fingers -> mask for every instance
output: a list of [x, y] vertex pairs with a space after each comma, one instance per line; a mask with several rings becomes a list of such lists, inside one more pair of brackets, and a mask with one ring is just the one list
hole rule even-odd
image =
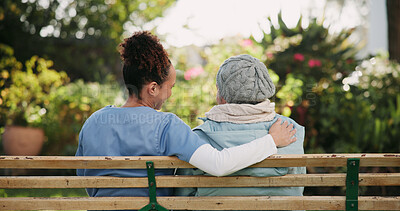
[[271, 126], [271, 129], [274, 130], [278, 129], [279, 130], [281, 126], [282, 120], [281, 118], [278, 118], [276, 122]]
[[292, 129], [294, 130], [290, 131], [289, 136], [290, 134], [290, 137], [294, 136], [296, 132], [296, 129]]
[[271, 126], [273, 127], [277, 127], [281, 125], [282, 121], [281, 117], [280, 119], [279, 117], [276, 122]]
[[292, 124], [288, 121], [285, 121], [280, 118], [278, 118], [276, 122], [272, 125], [269, 131], [269, 133], [273, 138], [277, 147], [283, 147], [288, 145], [298, 140], [297, 139], [297, 138], [293, 136], [295, 135], [297, 131], [294, 126], [294, 124]]

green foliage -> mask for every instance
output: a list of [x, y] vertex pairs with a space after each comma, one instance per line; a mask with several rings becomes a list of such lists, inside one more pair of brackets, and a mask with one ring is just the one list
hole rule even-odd
[[376, 151], [393, 152], [400, 152], [400, 146], [398, 142], [400, 136], [400, 95], [398, 91], [400, 90], [400, 66], [398, 63], [389, 61], [387, 56], [381, 55], [363, 61], [356, 69], [356, 73], [359, 77], [359, 83], [356, 88], [355, 92], [365, 105], [364, 110], [369, 111], [364, 115], [368, 118], [364, 124], [368, 122], [370, 129], [364, 131], [366, 136], [368, 137], [363, 144], [363, 148], [372, 152]]
[[398, 92], [400, 83], [399, 76], [399, 65], [388, 61], [385, 57], [379, 56], [359, 62], [354, 58], [358, 48], [348, 40], [353, 30], [344, 30], [337, 34], [329, 34], [329, 27], [325, 27], [314, 19], [306, 28], [301, 27], [301, 18], [296, 27], [289, 29], [278, 15], [279, 28], [275, 28], [271, 22], [271, 34], [266, 34], [260, 45], [264, 47], [267, 58], [264, 63], [279, 76], [278, 90], [276, 97], [278, 112], [291, 117], [306, 127], [306, 135], [305, 148], [307, 153], [356, 152], [396, 152], [400, 150], [398, 143], [399, 133], [400, 96]]
[[[47, 97], [49, 94], [59, 87], [67, 83], [69, 79], [65, 72], [58, 72], [53, 69], [50, 69], [53, 64], [52, 61], [34, 56], [25, 64], [25, 70], [21, 69], [22, 65], [12, 56], [12, 51], [9, 51], [8, 58], [3, 56], [1, 67], [4, 67], [1, 71], [3, 76], [2, 79], [3, 88], [0, 99], [1, 103], [0, 107], [3, 121], [4, 120], [3, 124], [9, 125], [32, 126], [39, 126], [46, 112], [45, 106], [49, 104]], [[6, 46], [5, 50], [10, 50]]]
[[58, 72], [54, 69], [50, 69], [53, 65], [52, 61], [34, 56], [23, 65], [14, 58], [13, 53], [13, 49], [4, 45], [0, 45], [0, 51], [3, 56], [0, 61], [0, 70], [2, 77], [0, 81], [2, 88], [0, 102], [0, 111], [1, 119], [0, 126], [9, 125], [16, 125], [40, 127], [45, 130], [46, 140], [44, 147], [43, 154], [48, 155], [73, 155], [75, 152], [79, 132], [85, 120], [95, 111], [107, 105], [114, 104], [119, 105], [123, 103], [123, 93], [118, 84], [101, 84], [97, 82], [86, 82], [78, 80], [69, 84], [69, 78], [65, 72]]
[[77, 0], [53, 1], [25, 0], [19, 1], [5, 0], [0, 3], [0, 43], [5, 43], [15, 49], [15, 55], [19, 61], [24, 61], [35, 55], [53, 60], [56, 65], [55, 69], [62, 69], [66, 71], [72, 80], [82, 78], [87, 81], [103, 81], [109, 75], [114, 75], [118, 77], [120, 73], [120, 60], [116, 48], [123, 38], [129, 36], [134, 31], [144, 29], [153, 30], [156, 25], [148, 23], [162, 16], [163, 11], [171, 6], [175, 2], [171, 0], [140, 0], [134, 1], [100, 0]]
[[[386, 57], [381, 55], [359, 62], [354, 56], [358, 48], [348, 40], [353, 30], [344, 30], [337, 34], [329, 34], [329, 28], [313, 19], [307, 27], [302, 27], [300, 19], [296, 27], [288, 29], [279, 14], [278, 20], [279, 28], [271, 24], [271, 34], [264, 34], [264, 39], [259, 43], [252, 39], [245, 39], [238, 37], [223, 39], [217, 44], [201, 48], [195, 47], [169, 49], [171, 59], [177, 71], [177, 82], [172, 94], [161, 110], [175, 113], [193, 128], [202, 122], [196, 118], [203, 116], [216, 102], [215, 77], [220, 65], [229, 57], [240, 54], [250, 54], [264, 62], [270, 71], [271, 77], [277, 87], [275, 99], [278, 113], [291, 117], [306, 127], [306, 137], [305, 148], [307, 153], [354, 152], [399, 152], [400, 120], [399, 65], [388, 61]], [[7, 122], [44, 127], [47, 138], [44, 155], [72, 155], [75, 151], [78, 135], [84, 121], [90, 114], [106, 105], [123, 103], [123, 93], [120, 87], [111, 84], [120, 68], [120, 62], [116, 50], [124, 31], [132, 26], [140, 28], [149, 21], [161, 15], [162, 11], [170, 5], [172, 1], [148, 0], [131, 2], [97, 1], [75, 1], [63, 6], [68, 14], [76, 12], [75, 16], [57, 19], [56, 10], [62, 5], [57, 1], [51, 1], [48, 9], [40, 8], [40, 4], [36, 1], [24, 3], [5, 0], [0, 9], [0, 30], [8, 29], [7, 33], [0, 33], [0, 42], [11, 43], [18, 55], [14, 57], [14, 49], [0, 44], [0, 103], [1, 127]], [[59, 38], [55, 34], [39, 39], [40, 28], [50, 25], [59, 30]], [[84, 78], [69, 84], [66, 73], [54, 71], [60, 67], [67, 68], [72, 79]], [[56, 62], [35, 56], [32, 52], [49, 56]], [[84, 38], [78, 40], [76, 32], [84, 32]], [[102, 83], [92, 83], [83, 81], [102, 81]], [[87, 23], [82, 25], [81, 21], [87, 18]], [[29, 60], [24, 64], [17, 61]], [[194, 60], [192, 55], [199, 55]], [[161, 3], [161, 7], [154, 6]], [[114, 71], [114, 76], [109, 74]]]
[[325, 27], [314, 18], [307, 27], [303, 27], [301, 17], [294, 28], [288, 28], [279, 13], [278, 18], [279, 27], [275, 27], [269, 18], [271, 34], [264, 34], [264, 39], [259, 43], [264, 49], [266, 66], [272, 70], [279, 76], [276, 98], [278, 112], [291, 117], [306, 127], [306, 140], [305, 145], [307, 152], [332, 152], [340, 150], [336, 145], [343, 146], [341, 140], [350, 138], [345, 133], [350, 132], [349, 125], [343, 123], [350, 118], [349, 107], [355, 107], [354, 102], [350, 102], [343, 88], [342, 79], [352, 73], [357, 64], [355, 57], [357, 49], [349, 40], [352, 30], [344, 30], [337, 34], [329, 34], [329, 27]]
[[315, 124], [318, 131], [318, 138], [320, 142], [324, 141], [326, 143], [319, 143], [320, 146], [324, 146], [325, 150], [340, 152], [397, 152], [400, 150], [398, 142], [400, 135], [399, 131], [400, 125], [400, 95], [398, 91], [400, 87], [400, 82], [399, 78], [400, 68], [399, 64], [391, 62], [385, 56], [380, 55], [363, 61], [356, 68], [351, 76], [343, 79], [344, 86], [349, 85], [349, 90], [345, 91], [341, 88], [324, 90], [319, 97], [321, 106], [318, 117], [319, 122]]
[[116, 85], [106, 84], [100, 84], [96, 82], [86, 83], [82, 80], [78, 80], [65, 86], [60, 87], [48, 96], [49, 104], [47, 107], [46, 119], [43, 120], [43, 127], [48, 140], [45, 144], [44, 149], [45, 154], [50, 155], [74, 155], [79, 138], [78, 137], [79, 133], [84, 122], [92, 113], [105, 106], [115, 104], [120, 106], [123, 102], [123, 94], [120, 87]]
[[[10, 86], [11, 82], [11, 80], [10, 73], [22, 69], [22, 64], [19, 62], [17, 60], [14, 56], [14, 50], [9, 46], [0, 43], [0, 67], [1, 73], [0, 71], [1, 76], [0, 83], [0, 90], [4, 90], [5, 88]], [[4, 92], [0, 95], [3, 96]]]
[[[295, 28], [289, 30], [279, 16], [279, 28], [271, 27], [271, 34], [266, 34], [262, 42], [257, 43], [253, 40], [244, 40], [239, 38], [225, 39], [215, 45], [196, 50], [201, 56], [200, 62], [194, 64], [187, 60], [187, 55], [192, 55], [189, 50], [177, 49], [171, 50], [171, 58], [175, 58], [174, 65], [178, 71], [177, 84], [171, 97], [162, 110], [173, 112], [185, 120], [193, 128], [202, 122], [196, 118], [204, 115], [216, 102], [215, 76], [222, 62], [231, 56], [245, 53], [250, 54], [264, 61], [269, 69], [271, 77], [277, 86], [277, 93], [274, 100], [277, 104], [277, 112], [293, 118], [298, 122], [306, 127], [306, 138], [305, 147], [307, 153], [360, 152], [395, 152], [400, 150], [398, 144], [400, 121], [399, 69], [398, 64], [391, 63], [385, 58], [380, 56], [360, 62], [355, 57], [358, 48], [348, 40], [353, 30], [344, 30], [337, 34], [329, 34], [329, 28], [313, 19], [308, 27], [301, 27], [301, 19]], [[191, 68], [200, 66], [204, 68], [204, 72], [186, 81], [185, 76]]]
[[265, 48], [265, 53], [267, 56], [266, 65], [279, 75], [278, 89], [286, 84], [286, 76], [293, 76], [293, 78], [302, 80], [303, 98], [307, 91], [307, 87], [313, 87], [319, 90], [321, 85], [328, 86], [323, 83], [333, 83], [338, 82], [341, 78], [350, 74], [354, 69], [356, 65], [354, 56], [357, 50], [348, 40], [353, 30], [344, 30], [337, 34], [329, 34], [329, 27], [325, 27], [315, 19], [311, 20], [310, 24], [305, 28], [302, 27], [300, 18], [296, 27], [292, 29], [288, 28], [283, 21], [280, 13], [278, 19], [279, 25], [279, 29], [275, 28], [270, 20], [271, 34], [264, 34], [264, 38], [260, 44]]

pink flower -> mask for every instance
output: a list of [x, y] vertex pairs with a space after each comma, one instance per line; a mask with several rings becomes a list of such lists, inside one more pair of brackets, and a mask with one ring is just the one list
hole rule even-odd
[[267, 58], [272, 59], [274, 55], [273, 53], [269, 52], [266, 53]]
[[204, 72], [204, 69], [201, 67], [194, 67], [196, 68], [192, 68], [188, 70], [184, 73], [184, 79], [186, 80], [190, 80]]
[[297, 61], [301, 61], [299, 62], [304, 61], [304, 55], [299, 53], [295, 53], [294, 56], [294, 60]]
[[241, 44], [243, 47], [252, 46], [253, 44], [252, 40], [248, 39], [242, 40], [242, 43]]
[[346, 62], [348, 64], [352, 64], [354, 62], [353, 59], [347, 59]]
[[308, 63], [309, 67], [312, 67], [310, 68], [315, 67], [320, 67], [322, 64], [320, 60], [316, 59], [310, 59]]

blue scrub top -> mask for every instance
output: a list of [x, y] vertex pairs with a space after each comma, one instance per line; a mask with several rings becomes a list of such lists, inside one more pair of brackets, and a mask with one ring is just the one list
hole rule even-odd
[[[171, 113], [159, 112], [149, 107], [128, 107], [124, 108], [111, 106], [108, 106], [95, 112], [87, 119], [82, 128], [79, 135], [79, 145], [75, 156], [170, 156], [175, 155], [180, 159], [188, 162], [197, 148], [207, 143], [198, 137], [198, 135], [192, 132], [190, 127], [175, 115]], [[77, 169], [77, 176], [105, 176], [128, 177], [146, 177], [147, 173], [146, 169]], [[148, 188], [91, 188], [86, 190], [90, 196], [148, 196]], [[172, 189], [162, 188], [157, 190], [157, 195], [162, 196], [172, 195]], [[164, 170], [156, 170], [156, 175], [173, 175], [173, 169], [166, 169]]]

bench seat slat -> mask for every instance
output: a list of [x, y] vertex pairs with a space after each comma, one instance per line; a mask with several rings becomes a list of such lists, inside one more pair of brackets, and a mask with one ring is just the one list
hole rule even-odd
[[[326, 187], [331, 186], [345, 186], [346, 174], [316, 174], [296, 175], [290, 174], [285, 176], [273, 177], [249, 177], [245, 176], [223, 177], [195, 176], [156, 176], [157, 187], [163, 188], [178, 187], [262, 187], [300, 187], [305, 186], [309, 187], [316, 186]], [[139, 188], [148, 187], [148, 178], [126, 178], [99, 176], [88, 176], [84, 177], [76, 176], [23, 176], [25, 177], [0, 176], [0, 188], [125, 188], [134, 187]], [[359, 177], [359, 186], [400, 186], [400, 173], [361, 173]]]
[[[279, 210], [292, 210], [296, 209], [313, 210], [345, 210], [345, 196], [265, 196], [243, 197], [236, 196], [230, 197], [219, 196], [217, 197], [158, 197], [158, 202], [167, 209], [182, 210], [200, 210], [204, 209], [211, 210], [264, 210], [268, 209]], [[146, 205], [149, 199], [146, 197], [94, 197], [58, 198], [40, 198], [16, 197], [14, 198], [0, 198], [0, 210], [24, 210], [28, 209], [33, 210], [71, 210], [94, 209], [138, 209]], [[378, 208], [381, 210], [400, 210], [400, 197], [359, 197], [359, 210], [372, 210]]]
[[[0, 156], [0, 168], [13, 168], [36, 169], [142, 169], [146, 167], [146, 161], [153, 161], [156, 168], [193, 168], [190, 164], [180, 160], [176, 157], [160, 156], [150, 156], [112, 157], [84, 157], [62, 156]], [[307, 154], [303, 155], [274, 155], [250, 167], [294, 167], [298, 166], [321, 167], [342, 167], [347, 165], [347, 158], [360, 158], [360, 166], [396, 167], [400, 167], [400, 154]]]

